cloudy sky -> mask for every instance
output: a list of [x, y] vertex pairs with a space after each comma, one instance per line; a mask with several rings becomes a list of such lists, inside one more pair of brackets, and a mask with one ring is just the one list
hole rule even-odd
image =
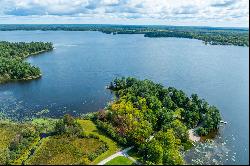
[[152, 24], [175, 25], [216, 26], [239, 27], [248, 27], [249, 21], [249, 5], [248, 0], [0, 0], [0, 24], [9, 23], [67, 23], [90, 24]]

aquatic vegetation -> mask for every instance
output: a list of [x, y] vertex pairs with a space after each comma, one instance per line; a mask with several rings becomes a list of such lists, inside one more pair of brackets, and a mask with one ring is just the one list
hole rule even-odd
[[49, 110], [48, 109], [44, 109], [36, 113], [37, 116], [39, 116], [49, 113]]
[[221, 138], [214, 140], [208, 140], [207, 142], [203, 143], [196, 143], [196, 145], [191, 149], [185, 152], [185, 160], [186, 160], [188, 164], [201, 165], [218, 165], [227, 164], [229, 160], [233, 161], [234, 163], [235, 159], [235, 155], [236, 153], [231, 152], [226, 145], [226, 140], [223, 141]]
[[21, 116], [19, 111], [21, 110], [23, 111], [28, 109], [23, 105], [22, 101], [18, 101], [13, 95], [14, 94], [8, 91], [0, 94], [0, 111], [3, 119], [7, 119], [16, 120], [22, 119], [22, 116]]

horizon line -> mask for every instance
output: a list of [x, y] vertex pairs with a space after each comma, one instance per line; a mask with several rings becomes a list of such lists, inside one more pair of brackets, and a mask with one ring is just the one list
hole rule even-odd
[[0, 23], [0, 25], [110, 25], [127, 26], [158, 26], [175, 27], [196, 27], [213, 28], [229, 28], [240, 29], [244, 28], [245, 29], [249, 29], [249, 25], [248, 27], [238, 27], [222, 26], [210, 26], [194, 25], [171, 25], [155, 24], [115, 24], [99, 23], [90, 24], [86, 23], [81, 24], [67, 23], [52, 23], [54, 24], [46, 23], [38, 23], [40, 24], [32, 23], [21, 23], [23, 24], [17, 23]]

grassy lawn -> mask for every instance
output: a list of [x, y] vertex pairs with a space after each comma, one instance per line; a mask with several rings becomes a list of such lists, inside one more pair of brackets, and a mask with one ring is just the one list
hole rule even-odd
[[115, 158], [105, 164], [106, 165], [132, 165], [133, 163], [134, 162], [129, 159], [123, 156], [119, 156]]
[[110, 156], [118, 151], [121, 147], [118, 146], [118, 144], [108, 137], [105, 134], [98, 130], [96, 126], [92, 121], [88, 120], [78, 120], [78, 121], [81, 125], [86, 133], [93, 134], [99, 136], [100, 139], [108, 144], [109, 150], [103, 153], [94, 160], [91, 164], [97, 164], [104, 159]]

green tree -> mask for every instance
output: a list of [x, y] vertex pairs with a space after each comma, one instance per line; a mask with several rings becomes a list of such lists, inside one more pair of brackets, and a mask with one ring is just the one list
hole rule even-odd
[[178, 150], [176, 149], [167, 149], [164, 151], [163, 160], [163, 164], [166, 165], [182, 165], [184, 164], [184, 160], [182, 156]]
[[[188, 132], [187, 128], [180, 120], [176, 119], [177, 120], [172, 121], [168, 127], [167, 129], [172, 129], [174, 132], [175, 137], [181, 139], [181, 141], [187, 141], [188, 139]], [[166, 131], [166, 128], [165, 129]]]
[[65, 115], [64, 115], [63, 119], [60, 119], [55, 125], [55, 126], [54, 130], [56, 134], [61, 135], [65, 134], [69, 136], [79, 136], [83, 131], [83, 130], [80, 124], [71, 116], [67, 114]]
[[162, 162], [163, 153], [163, 149], [160, 143], [157, 141], [153, 139], [152, 140], [148, 142], [145, 148], [145, 160], [158, 164]]

